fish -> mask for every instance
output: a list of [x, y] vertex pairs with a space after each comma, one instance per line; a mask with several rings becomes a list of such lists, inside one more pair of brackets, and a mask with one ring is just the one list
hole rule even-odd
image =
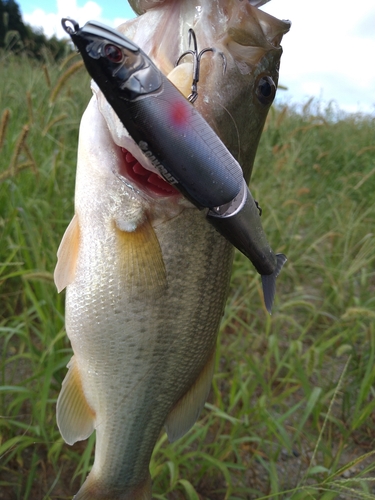
[[[213, 376], [217, 335], [228, 292], [233, 256], [233, 245], [208, 223], [206, 215], [144, 162], [144, 155], [127, 131], [97, 85], [92, 83], [93, 96], [82, 117], [79, 134], [74, 214], [59, 246], [54, 277], [58, 291], [66, 290], [65, 326], [73, 351], [57, 402], [57, 423], [63, 439], [69, 444], [86, 439], [96, 430], [95, 459], [91, 470], [74, 500], [151, 500], [152, 490], [149, 463], [154, 446], [164, 427], [170, 442], [180, 438], [194, 425], [207, 399]], [[268, 74], [277, 85], [278, 68], [282, 50], [279, 43], [291, 24], [273, 18], [249, 3], [236, 0], [167, 0], [163, 2], [150, 0], [130, 3], [140, 15], [119, 27], [119, 31], [143, 50], [187, 98], [191, 91], [192, 62], [184, 62], [175, 68], [177, 58], [188, 49], [188, 29], [193, 28], [200, 46], [216, 48], [225, 55], [227, 66], [224, 76], [218, 53], [203, 58], [200, 70], [199, 95], [194, 105], [243, 168], [244, 180], [249, 181], [256, 150], [269, 107], [259, 102], [256, 96], [259, 75]]]
[[[62, 25], [80, 51], [88, 71], [114, 110], [129, 134], [140, 148], [145, 157], [162, 177], [180, 191], [185, 197], [199, 208], [208, 208], [206, 215], [208, 221], [237, 248], [249, 258], [261, 275], [266, 308], [271, 313], [275, 292], [275, 280], [287, 259], [284, 254], [274, 254], [268, 242], [261, 223], [259, 209], [246, 183], [240, 166], [208, 124], [179, 91], [163, 74], [143, 51], [129, 39], [109, 27], [95, 21], [89, 21], [81, 29], [76, 21], [64, 18]], [[273, 83], [269, 76], [261, 76], [262, 83], [259, 87], [261, 100], [271, 102], [274, 96]], [[190, 97], [193, 103], [198, 96], [196, 85]], [[195, 65], [199, 72], [199, 55]]]

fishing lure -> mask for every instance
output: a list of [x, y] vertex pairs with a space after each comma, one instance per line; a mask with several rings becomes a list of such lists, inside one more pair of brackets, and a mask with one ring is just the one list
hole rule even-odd
[[[115, 30], [95, 21], [90, 21], [81, 28], [74, 20], [63, 18], [62, 25], [80, 52], [87, 70], [99, 87], [130, 135], [163, 178], [177, 189], [199, 209], [207, 209], [206, 218], [224, 237], [249, 258], [262, 278], [263, 291], [266, 308], [271, 313], [275, 292], [275, 280], [286, 260], [284, 254], [274, 254], [268, 242], [261, 223], [259, 208], [252, 196], [244, 178], [241, 167], [223, 143], [196, 109], [162, 73], [145, 53], [135, 43]], [[196, 99], [196, 84], [199, 78], [199, 64], [193, 82], [192, 100]]]

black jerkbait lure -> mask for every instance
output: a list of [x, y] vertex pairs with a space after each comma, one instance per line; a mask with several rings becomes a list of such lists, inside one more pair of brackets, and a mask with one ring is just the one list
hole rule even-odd
[[243, 176], [241, 167], [209, 125], [194, 107], [162, 73], [145, 53], [135, 44], [117, 31], [95, 21], [90, 21], [81, 28], [72, 19], [62, 19], [62, 25], [80, 52], [87, 70], [100, 89], [128, 132], [162, 177], [177, 189], [199, 209], [207, 209], [207, 219], [224, 237], [249, 258], [262, 278], [263, 291], [266, 308], [270, 313], [274, 299], [276, 278], [287, 259], [284, 254], [274, 254], [263, 230], [258, 206], [252, 196]]

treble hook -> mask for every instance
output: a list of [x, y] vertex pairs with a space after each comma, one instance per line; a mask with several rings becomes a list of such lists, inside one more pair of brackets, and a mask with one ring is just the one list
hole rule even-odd
[[[197, 85], [199, 81], [200, 69], [200, 64], [202, 55], [207, 52], [216, 52], [216, 49], [212, 48], [206, 48], [202, 50], [198, 53], [198, 50], [196, 36], [194, 31], [191, 27], [188, 32], [189, 34], [189, 46], [190, 48], [192, 38], [193, 40], [194, 49], [192, 50], [190, 49], [181, 55], [176, 62], [176, 67], [185, 56], [189, 54], [193, 56], [193, 77], [190, 96], [188, 96], [188, 100], [193, 103], [197, 100], [198, 94]], [[226, 60], [225, 55], [221, 52], [219, 52], [223, 59], [224, 67], [224, 74], [226, 70]]]

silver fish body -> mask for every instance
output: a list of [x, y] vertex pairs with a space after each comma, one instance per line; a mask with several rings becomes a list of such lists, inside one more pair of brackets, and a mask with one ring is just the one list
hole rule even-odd
[[[198, 417], [208, 394], [213, 372], [216, 338], [227, 295], [233, 252], [232, 246], [206, 222], [205, 214], [197, 209], [176, 192], [161, 194], [150, 184], [143, 187], [126, 174], [125, 162], [144, 174], [133, 158], [145, 163], [144, 157], [100, 92], [94, 85], [94, 95], [82, 119], [79, 143], [75, 200], [75, 215], [64, 236], [58, 252], [55, 280], [59, 290], [66, 288], [66, 328], [74, 353], [57, 403], [57, 421], [63, 438], [70, 444], [86, 438], [96, 429], [95, 461], [89, 476], [76, 496], [76, 500], [151, 500], [151, 482], [148, 466], [153, 448], [163, 426], [172, 441], [186, 433]], [[227, 134], [233, 152], [242, 157], [249, 173], [266, 112], [260, 113], [249, 92], [258, 76], [247, 72], [244, 79], [233, 58], [224, 77], [215, 85], [209, 74], [214, 72], [215, 62], [201, 69], [201, 99], [207, 101], [200, 109], [226, 145]], [[158, 65], [183, 92], [186, 78], [179, 79], [185, 67], [173, 71], [174, 50], [171, 40], [178, 40], [177, 53], [183, 46], [182, 20], [189, 26], [195, 22], [197, 35], [211, 14], [215, 17], [221, 2], [201, 1], [201, 18], [193, 0], [160, 4], [160, 8], [152, 9], [122, 28], [132, 38], [148, 36], [148, 52], [153, 52]], [[245, 122], [237, 104], [239, 98], [252, 109], [251, 144], [244, 143], [245, 136], [233, 134], [233, 126], [220, 118], [223, 105], [235, 121]], [[272, 67], [279, 62], [270, 46], [271, 60], [266, 49], [253, 71], [257, 74], [260, 64]], [[239, 10], [237, 2], [227, 2], [227, 20]], [[224, 104], [231, 84], [233, 108]], [[205, 33], [215, 38], [214, 22], [210, 22]], [[181, 23], [170, 24], [176, 14]], [[160, 43], [162, 25], [166, 39]], [[281, 32], [269, 23], [269, 30]], [[221, 30], [221, 38], [230, 34]]]

